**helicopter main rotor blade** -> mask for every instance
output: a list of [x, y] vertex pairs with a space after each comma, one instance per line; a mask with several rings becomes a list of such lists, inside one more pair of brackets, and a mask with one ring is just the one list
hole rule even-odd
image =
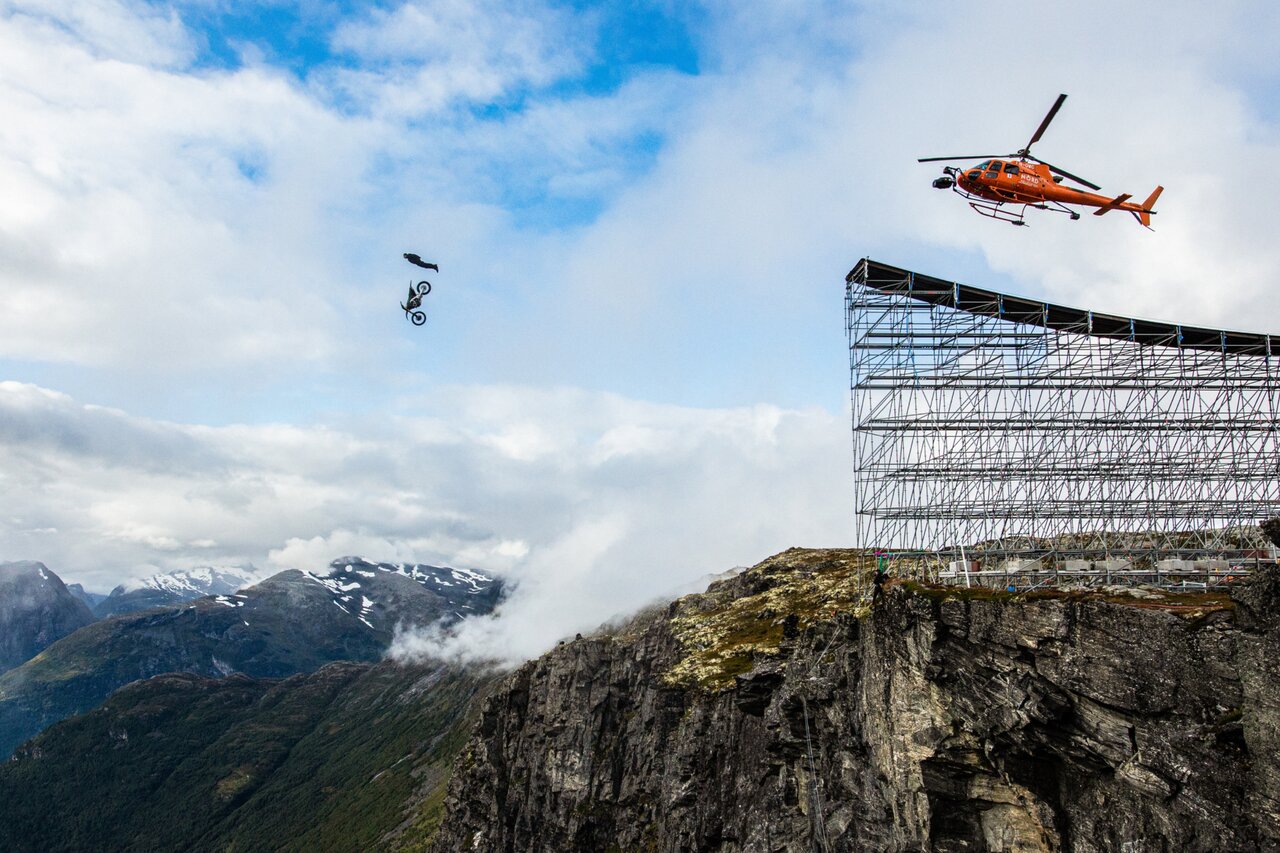
[[1065, 93], [1060, 94], [1023, 150], [1023, 154], [1029, 152], [1031, 146], [1039, 140], [1061, 107], [1067, 96]]
[[1024, 155], [1029, 159], [1045, 165], [1052, 171], [1094, 190], [1100, 190], [1101, 187], [1054, 165], [1031, 155]]
[[1005, 157], [1011, 155], [993, 154], [991, 155], [975, 155], [939, 157], [919, 158], [917, 162], [928, 162], [952, 160], [972, 160], [998, 158]]

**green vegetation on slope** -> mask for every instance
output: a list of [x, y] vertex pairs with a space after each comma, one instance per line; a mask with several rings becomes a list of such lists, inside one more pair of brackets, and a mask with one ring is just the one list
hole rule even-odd
[[120, 689], [99, 709], [55, 725], [17, 751], [14, 759], [0, 767], [0, 800], [7, 805], [0, 826], [0, 849], [11, 851], [117, 850], [346, 851], [421, 849], [437, 825], [450, 764], [465, 738], [471, 701], [490, 682], [488, 676], [440, 664], [411, 667], [340, 663], [278, 682], [235, 676], [220, 681], [187, 674], [166, 675]]

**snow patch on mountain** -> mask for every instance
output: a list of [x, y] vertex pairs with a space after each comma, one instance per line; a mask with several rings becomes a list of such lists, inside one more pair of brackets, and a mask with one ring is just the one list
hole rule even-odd
[[169, 573], [153, 575], [149, 577], [130, 581], [116, 588], [122, 592], [133, 592], [139, 590], [152, 590], [169, 593], [185, 598], [197, 597], [214, 594], [229, 594], [251, 585], [261, 579], [261, 572], [251, 565], [245, 566], [205, 566]]
[[305, 571], [304, 576], [330, 591], [333, 604], [373, 628], [372, 621], [387, 621], [384, 603], [378, 599], [384, 590], [379, 581], [380, 576], [396, 575], [410, 579], [444, 599], [448, 606], [447, 612], [458, 619], [480, 612], [489, 612], [501, 595], [503, 581], [474, 570], [405, 563], [373, 562], [360, 557], [350, 556], [336, 559], [322, 572]]
[[471, 569], [434, 566], [426, 564], [392, 563], [383, 562], [374, 563], [363, 558], [350, 556], [337, 559], [330, 564], [328, 572], [329, 576], [339, 573], [354, 574], [366, 577], [374, 577], [374, 570], [401, 574], [426, 585], [445, 586], [461, 585], [474, 595], [490, 591], [497, 579]]

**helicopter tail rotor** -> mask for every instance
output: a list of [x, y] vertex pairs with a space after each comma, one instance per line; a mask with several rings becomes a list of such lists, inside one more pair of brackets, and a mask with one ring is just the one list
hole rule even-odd
[[1158, 185], [1155, 189], [1141, 205], [1142, 211], [1137, 214], [1140, 223], [1145, 227], [1150, 228], [1150, 216], [1155, 213], [1154, 209], [1154, 204], [1163, 191], [1163, 187]]

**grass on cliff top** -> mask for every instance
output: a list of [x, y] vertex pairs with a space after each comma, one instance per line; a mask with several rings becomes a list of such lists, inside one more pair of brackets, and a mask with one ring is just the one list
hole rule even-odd
[[[768, 559], [733, 578], [713, 584], [705, 593], [687, 596], [677, 601], [669, 626], [683, 648], [682, 658], [663, 676], [668, 683], [716, 691], [732, 687], [736, 676], [750, 672], [757, 662], [778, 654], [787, 620], [793, 616], [797, 632], [845, 613], [859, 618], [869, 612], [876, 558], [872, 552], [859, 549], [791, 549]], [[1150, 589], [1131, 594], [1110, 589], [1069, 589], [1053, 588], [1017, 592], [981, 587], [940, 586], [904, 577], [924, 568], [895, 562], [893, 574], [902, 579], [891, 582], [913, 593], [937, 600], [949, 598], [986, 601], [1095, 600], [1137, 608], [1167, 610], [1195, 623], [1215, 612], [1234, 610], [1235, 604], [1225, 592], [1186, 592]]]
[[665, 675], [667, 682], [716, 691], [733, 686], [735, 676], [751, 671], [756, 661], [776, 654], [783, 639], [785, 621], [793, 616], [797, 631], [844, 613], [863, 614], [870, 603], [875, 557], [867, 551], [851, 549], [792, 549], [770, 558], [734, 578], [713, 585], [706, 593], [680, 598], [669, 626], [683, 647], [684, 655]]

